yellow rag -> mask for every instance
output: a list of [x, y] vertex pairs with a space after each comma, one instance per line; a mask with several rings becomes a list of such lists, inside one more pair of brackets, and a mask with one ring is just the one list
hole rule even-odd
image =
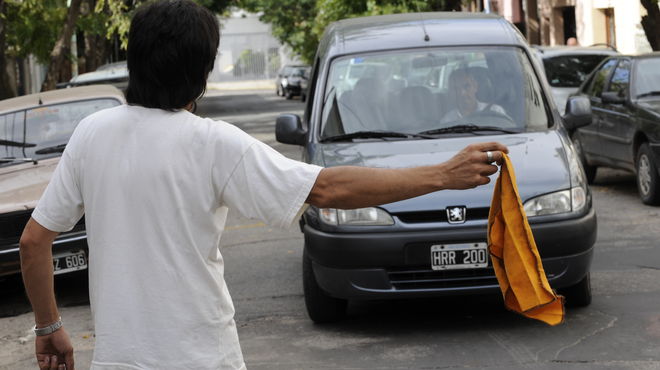
[[564, 319], [564, 297], [557, 295], [551, 288], [547, 280], [532, 232], [525, 214], [517, 187], [515, 175], [511, 162], [508, 156], [504, 154], [500, 173], [495, 186], [488, 221], [488, 238], [489, 250], [494, 269], [504, 298], [505, 305], [508, 309], [528, 317], [542, 321], [550, 325], [556, 325], [562, 323]]

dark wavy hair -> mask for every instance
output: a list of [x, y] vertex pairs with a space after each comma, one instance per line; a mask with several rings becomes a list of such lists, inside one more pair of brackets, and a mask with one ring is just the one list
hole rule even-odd
[[207, 9], [189, 0], [164, 0], [150, 3], [139, 8], [132, 19], [128, 39], [127, 62], [129, 73], [129, 82], [125, 97], [129, 104], [172, 111], [180, 110], [200, 97], [205, 91], [207, 77], [213, 67], [219, 44], [220, 33], [217, 17]]

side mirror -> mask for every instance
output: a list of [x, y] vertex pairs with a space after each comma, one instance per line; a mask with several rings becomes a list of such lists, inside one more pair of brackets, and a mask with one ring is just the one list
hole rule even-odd
[[566, 105], [565, 114], [563, 118], [564, 120], [565, 127], [570, 131], [589, 125], [592, 121], [591, 101], [585, 96], [572, 96], [568, 98]]
[[625, 97], [620, 96], [618, 92], [614, 92], [610, 91], [608, 92], [603, 92], [601, 95], [602, 102], [605, 104], [624, 104], [625, 102]]
[[281, 114], [276, 120], [276, 126], [275, 130], [276, 136], [276, 140], [281, 143], [297, 145], [305, 145], [305, 140], [306, 130], [302, 129], [302, 124], [300, 116], [293, 114]]

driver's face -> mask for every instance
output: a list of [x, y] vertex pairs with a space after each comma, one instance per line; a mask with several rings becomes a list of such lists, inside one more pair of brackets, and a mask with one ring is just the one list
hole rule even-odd
[[476, 81], [472, 77], [468, 75], [462, 75], [455, 79], [455, 84], [454, 89], [455, 93], [459, 101], [467, 102], [471, 102], [476, 100], [476, 94], [478, 89], [478, 85]]

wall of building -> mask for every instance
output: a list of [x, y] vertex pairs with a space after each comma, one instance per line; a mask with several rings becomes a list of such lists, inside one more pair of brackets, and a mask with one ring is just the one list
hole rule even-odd
[[606, 13], [609, 8], [614, 18], [614, 45], [620, 52], [628, 54], [637, 54], [652, 51], [641, 25], [641, 17], [646, 14], [639, 1], [633, 0], [580, 0], [575, 8], [578, 21], [578, 39], [582, 45], [588, 45], [607, 42], [607, 21]]

